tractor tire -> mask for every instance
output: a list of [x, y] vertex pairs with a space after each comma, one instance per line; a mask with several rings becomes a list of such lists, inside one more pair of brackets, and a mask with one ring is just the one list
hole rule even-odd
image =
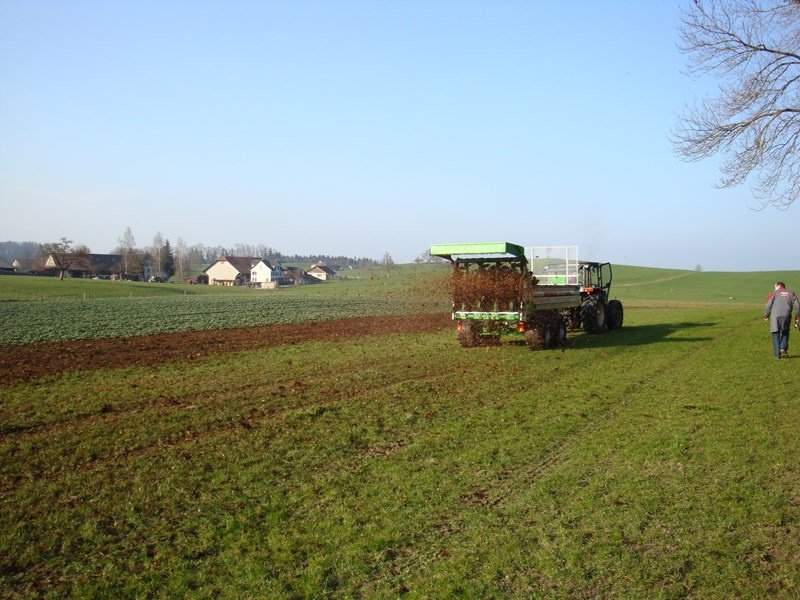
[[614, 330], [622, 328], [624, 317], [624, 312], [622, 303], [618, 300], [610, 300], [607, 307], [608, 311], [608, 330]]
[[476, 330], [474, 324], [468, 320], [461, 321], [461, 328], [457, 334], [457, 338], [461, 346], [465, 348], [471, 348], [477, 346], [479, 341], [479, 335]]
[[591, 334], [599, 333], [605, 330], [607, 323], [607, 313], [605, 305], [601, 299], [590, 295], [583, 303], [581, 307], [581, 321], [584, 331]]
[[539, 350], [545, 347], [543, 338], [542, 334], [540, 330], [535, 328], [530, 328], [525, 331], [525, 342], [528, 348], [533, 351]]

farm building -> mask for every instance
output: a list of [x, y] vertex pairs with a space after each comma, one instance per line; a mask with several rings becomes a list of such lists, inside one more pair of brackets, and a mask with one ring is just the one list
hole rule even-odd
[[4, 259], [5, 258], [0, 257], [0, 271], [9, 272], [14, 272], [15, 270], [13, 264]]
[[231, 257], [221, 256], [218, 260], [211, 264], [203, 271], [208, 277], [209, 285], [233, 286], [248, 285], [254, 287], [268, 288], [275, 287], [279, 278], [284, 274], [279, 264], [273, 265], [269, 260], [253, 257]]
[[335, 271], [320, 261], [307, 271], [307, 274], [318, 279], [322, 281], [326, 281], [334, 278], [336, 275]]
[[[65, 261], [67, 267], [65, 275], [72, 278], [87, 278], [101, 276], [119, 275], [125, 271], [123, 255], [107, 254], [90, 254], [71, 255], [67, 257]], [[40, 272], [58, 274], [59, 270], [57, 258], [50, 253], [45, 260], [44, 267], [39, 270]]]
[[299, 267], [284, 267], [283, 270], [282, 276], [278, 282], [282, 285], [292, 285], [315, 284], [320, 283], [321, 280], [311, 275]]
[[18, 273], [26, 273], [32, 271], [34, 266], [34, 261], [31, 259], [15, 258], [12, 263], [14, 270]]

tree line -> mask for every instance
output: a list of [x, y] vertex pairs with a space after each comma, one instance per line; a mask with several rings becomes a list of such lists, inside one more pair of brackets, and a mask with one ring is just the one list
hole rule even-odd
[[[238, 243], [230, 246], [197, 244], [189, 245], [179, 236], [174, 244], [159, 231], [149, 244], [139, 245], [129, 225], [118, 239], [117, 244], [109, 254], [121, 255], [121, 269], [124, 274], [132, 276], [142, 276], [148, 266], [156, 276], [167, 278], [177, 275], [182, 279], [194, 273], [203, 265], [210, 264], [222, 256], [241, 256], [267, 259], [274, 262], [310, 264], [320, 262], [341, 267], [364, 268], [379, 265], [377, 260], [365, 257], [353, 257], [318, 254], [311, 255], [285, 254], [266, 244], [250, 244]], [[8, 241], [0, 243], [0, 255], [10, 262], [20, 258], [34, 268], [43, 268], [48, 256], [52, 256], [62, 276], [81, 257], [93, 252], [84, 244], [76, 244], [65, 236], [55, 242], [41, 243], [29, 241], [21, 242]]]

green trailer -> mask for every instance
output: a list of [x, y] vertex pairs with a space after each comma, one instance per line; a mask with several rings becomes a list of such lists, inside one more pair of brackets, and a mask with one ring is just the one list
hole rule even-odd
[[564, 314], [581, 306], [580, 285], [540, 285], [538, 280], [530, 271], [524, 247], [508, 242], [486, 242], [478, 243], [432, 244], [430, 255], [446, 259], [452, 263], [453, 312], [452, 319], [456, 323], [457, 337], [462, 346], [467, 347], [497, 343], [504, 334], [521, 337], [531, 349], [550, 348], [561, 344], [566, 340], [567, 324]]

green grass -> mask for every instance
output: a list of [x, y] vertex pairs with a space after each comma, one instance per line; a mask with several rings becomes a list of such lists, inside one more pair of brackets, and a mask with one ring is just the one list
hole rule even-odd
[[566, 351], [530, 352], [521, 345], [461, 350], [452, 333], [364, 338], [345, 344], [319, 343], [211, 356], [197, 362], [52, 375], [51, 379], [1, 389], [0, 420], [0, 595], [70, 597], [218, 595], [229, 597], [452, 597], [796, 597], [800, 589], [800, 449], [799, 358], [775, 362], [759, 313], [748, 308], [653, 308], [630, 308], [624, 329], [600, 336], [574, 335]]
[[619, 296], [622, 300], [639, 301], [657, 300], [682, 303], [763, 304], [774, 287], [774, 283], [778, 280], [784, 281], [789, 289], [800, 290], [800, 271], [760, 272], [746, 272], [742, 273], [677, 271], [620, 266], [614, 268], [613, 295]]

